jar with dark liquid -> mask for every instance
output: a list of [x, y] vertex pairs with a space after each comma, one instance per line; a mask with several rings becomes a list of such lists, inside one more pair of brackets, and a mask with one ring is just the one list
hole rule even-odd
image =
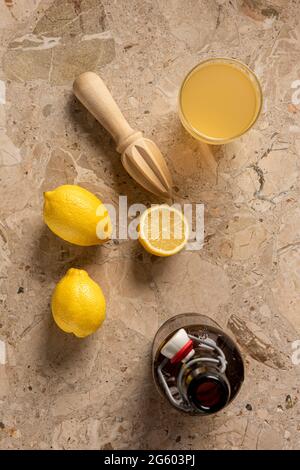
[[244, 379], [244, 366], [240, 352], [233, 340], [222, 330], [218, 324], [207, 316], [195, 313], [188, 313], [175, 316], [163, 324], [158, 331], [154, 339], [152, 351], [152, 366], [154, 380], [158, 389], [175, 408], [183, 412], [194, 415], [207, 415], [219, 411], [230, 403], [236, 396], [240, 389]]

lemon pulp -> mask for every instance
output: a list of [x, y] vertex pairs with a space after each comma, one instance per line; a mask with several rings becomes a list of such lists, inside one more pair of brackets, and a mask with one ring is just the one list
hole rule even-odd
[[178, 253], [185, 245], [188, 239], [188, 225], [183, 213], [179, 210], [166, 205], [159, 206], [155, 206], [148, 209], [142, 214], [139, 227], [139, 241], [147, 251], [158, 256], [169, 256]]

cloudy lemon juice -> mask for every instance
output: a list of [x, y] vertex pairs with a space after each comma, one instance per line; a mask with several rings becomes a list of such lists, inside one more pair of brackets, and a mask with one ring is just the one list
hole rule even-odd
[[194, 137], [211, 144], [221, 144], [230, 141], [246, 132], [254, 123], [257, 119], [261, 108], [262, 96], [260, 85], [254, 73], [245, 65], [233, 59], [211, 59], [201, 63], [188, 74], [181, 87], [179, 99], [179, 112], [181, 120], [184, 126]]

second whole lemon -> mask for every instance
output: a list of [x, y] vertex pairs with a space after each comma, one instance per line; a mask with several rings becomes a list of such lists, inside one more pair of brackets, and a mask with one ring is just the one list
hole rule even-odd
[[84, 246], [98, 245], [106, 241], [110, 238], [112, 231], [112, 226], [108, 211], [102, 202], [93, 194], [87, 190], [77, 185], [63, 185], [53, 190], [44, 193], [44, 220], [48, 227], [57, 235], [64, 240], [77, 245]]
[[72, 268], [67, 271], [65, 276], [57, 284], [52, 296], [51, 307], [54, 320], [59, 327], [64, 331], [68, 333], [72, 333], [78, 337], [85, 337], [95, 332], [105, 319], [106, 302], [102, 290], [98, 284], [90, 278], [87, 271], [78, 269]]

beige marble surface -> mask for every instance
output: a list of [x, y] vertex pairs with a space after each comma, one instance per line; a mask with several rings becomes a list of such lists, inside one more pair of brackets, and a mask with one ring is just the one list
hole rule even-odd
[[[299, 196], [300, 106], [292, 103], [295, 81], [300, 79], [300, 0], [0, 0], [0, 383], [0, 448], [82, 449], [300, 449], [299, 391], [300, 365], [292, 364], [292, 342], [300, 338], [299, 280], [300, 221]], [[72, 96], [71, 85], [75, 76], [86, 69], [95, 70], [105, 79], [131, 124], [154, 138], [166, 156], [180, 197], [205, 204], [205, 246], [200, 252], [184, 252], [171, 259], [155, 259], [144, 252], [137, 242], [127, 241], [86, 249], [66, 244], [47, 230], [41, 218], [43, 192], [64, 183], [77, 183], [99, 195], [104, 201], [117, 203], [119, 194], [127, 194], [132, 202], [156, 202], [125, 174], [110, 138]], [[185, 417], [170, 408], [155, 392], [150, 373], [150, 353], [153, 336], [160, 323], [177, 313], [193, 310], [208, 314], [230, 332], [240, 345], [246, 364], [246, 380], [238, 399], [222, 413], [203, 419]], [[264, 109], [258, 124], [246, 136], [213, 152], [207, 152], [181, 128], [176, 110], [177, 89], [187, 71], [203, 58], [222, 55], [240, 58], [257, 72], [264, 90]], [[56, 282], [70, 266], [83, 267], [101, 284], [108, 302], [107, 319], [102, 329], [84, 341], [60, 332], [53, 323], [48, 305]]]

